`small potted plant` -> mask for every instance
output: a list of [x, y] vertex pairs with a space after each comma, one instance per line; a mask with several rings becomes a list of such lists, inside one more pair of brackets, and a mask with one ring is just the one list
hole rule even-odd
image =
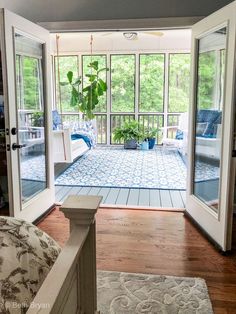
[[142, 135], [140, 131], [140, 127], [138, 122], [134, 120], [133, 121], [127, 122], [124, 123], [121, 127], [117, 127], [114, 131], [114, 140], [119, 143], [119, 142], [124, 141], [124, 148], [127, 149], [136, 149], [138, 145], [138, 141]]
[[155, 145], [157, 136], [159, 131], [159, 129], [157, 128], [152, 128], [148, 129], [148, 127], [144, 132], [145, 136], [144, 136], [148, 141], [149, 149], [153, 149]]

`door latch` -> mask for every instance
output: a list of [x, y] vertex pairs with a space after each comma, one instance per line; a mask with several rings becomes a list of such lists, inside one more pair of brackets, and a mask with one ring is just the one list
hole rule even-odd
[[12, 150], [20, 149], [27, 146], [25, 145], [27, 144], [19, 144], [13, 143], [12, 146]]

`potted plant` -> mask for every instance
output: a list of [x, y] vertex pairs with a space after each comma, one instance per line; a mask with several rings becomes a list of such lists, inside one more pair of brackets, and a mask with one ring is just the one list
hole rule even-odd
[[71, 85], [71, 100], [70, 102], [71, 106], [78, 106], [78, 111], [84, 113], [86, 118], [90, 120], [94, 119], [94, 110], [99, 101], [99, 97], [103, 95], [107, 90], [107, 84], [100, 78], [100, 74], [104, 71], [108, 71], [108, 68], [103, 68], [99, 69], [98, 61], [92, 61], [88, 66], [90, 69], [90, 73], [84, 75], [89, 79], [90, 84], [86, 86], [80, 92], [79, 87], [82, 83], [81, 77], [79, 77], [74, 80], [74, 76], [72, 71], [67, 72], [67, 76], [68, 82], [60, 82], [60, 85], [62, 86]]
[[121, 127], [117, 127], [114, 131], [114, 139], [117, 143], [118, 142], [124, 141], [124, 148], [127, 149], [136, 149], [138, 145], [138, 141], [140, 138], [142, 134], [140, 131], [140, 127], [138, 122], [134, 120], [133, 121], [127, 122], [124, 123]]
[[44, 125], [44, 113], [42, 112], [36, 111], [38, 112], [34, 112], [32, 115], [32, 126], [37, 127], [43, 127]]
[[157, 136], [159, 131], [159, 129], [157, 128], [146, 128], [144, 132], [144, 138], [148, 140], [149, 149], [153, 149], [155, 145]]

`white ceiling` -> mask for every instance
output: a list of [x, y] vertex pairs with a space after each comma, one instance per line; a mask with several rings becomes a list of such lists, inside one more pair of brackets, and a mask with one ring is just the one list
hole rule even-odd
[[[137, 40], [127, 40], [123, 35], [124, 31], [108, 32], [101, 32], [65, 33], [59, 34], [59, 49], [60, 53], [86, 52], [90, 51], [91, 34], [93, 38], [93, 51], [101, 52], [108, 51], [147, 51], [170, 50], [183, 50], [189, 51], [191, 43], [191, 29], [183, 29], [181, 30], [165, 30], [137, 31]], [[51, 34], [51, 40], [53, 53], [56, 53], [56, 34]], [[161, 36], [155, 36], [148, 33], [151, 32], [161, 32]]]

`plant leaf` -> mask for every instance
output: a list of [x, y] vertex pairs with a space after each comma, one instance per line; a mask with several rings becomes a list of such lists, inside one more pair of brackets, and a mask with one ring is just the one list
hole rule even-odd
[[72, 83], [73, 76], [73, 72], [71, 71], [70, 70], [67, 74], [67, 77], [70, 84]]
[[105, 67], [106, 68], [102, 68], [97, 71], [97, 73], [99, 73], [105, 71], [109, 71], [109, 68]]
[[60, 82], [60, 84], [59, 82], [60, 86], [65, 86], [70, 84], [67, 82]]
[[98, 81], [103, 91], [107, 91], [107, 86], [106, 82], [105, 82], [101, 79], [98, 80]]

